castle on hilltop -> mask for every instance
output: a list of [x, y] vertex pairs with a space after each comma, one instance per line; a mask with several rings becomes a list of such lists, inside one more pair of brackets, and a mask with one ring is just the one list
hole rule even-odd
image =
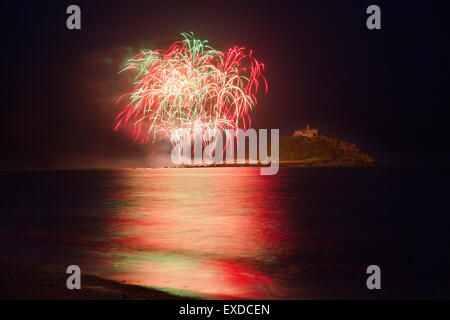
[[307, 124], [305, 129], [295, 130], [293, 137], [299, 137], [301, 136], [310, 138], [317, 137], [318, 135], [318, 130], [317, 128], [313, 129], [310, 128], [309, 124]]

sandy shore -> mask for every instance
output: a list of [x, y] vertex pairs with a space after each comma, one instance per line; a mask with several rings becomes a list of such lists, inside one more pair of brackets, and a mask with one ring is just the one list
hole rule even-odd
[[19, 265], [7, 262], [0, 261], [0, 300], [47, 300], [51, 299], [64, 300], [123, 300], [130, 299], [162, 300], [185, 299], [180, 297], [156, 290], [139, 286], [131, 285], [101, 278], [97, 276], [82, 273], [80, 290], [69, 290], [66, 286], [66, 280], [69, 275], [63, 272], [30, 265]]

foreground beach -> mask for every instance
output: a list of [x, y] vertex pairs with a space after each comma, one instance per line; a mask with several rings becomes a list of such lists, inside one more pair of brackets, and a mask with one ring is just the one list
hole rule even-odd
[[82, 274], [81, 282], [82, 290], [69, 290], [66, 286], [66, 280], [69, 274], [53, 269], [48, 269], [32, 265], [23, 266], [18, 264], [0, 261], [0, 300], [6, 299], [9, 300], [76, 300], [80, 299], [87, 300], [124, 300], [129, 299], [138, 300], [142, 299], [149, 300], [155, 300], [182, 299], [180, 297], [145, 287], [127, 284], [105, 279], [94, 275]]

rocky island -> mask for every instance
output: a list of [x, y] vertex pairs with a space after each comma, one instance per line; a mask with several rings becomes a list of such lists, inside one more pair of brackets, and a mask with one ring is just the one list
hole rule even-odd
[[308, 124], [305, 129], [295, 131], [293, 136], [280, 138], [280, 149], [279, 153], [280, 159], [280, 164], [287, 165], [328, 166], [326, 165], [347, 166], [359, 165], [361, 166], [374, 164], [374, 159], [366, 154], [361, 153], [355, 144], [344, 141], [337, 138], [332, 138], [317, 134], [319, 129], [311, 129]]

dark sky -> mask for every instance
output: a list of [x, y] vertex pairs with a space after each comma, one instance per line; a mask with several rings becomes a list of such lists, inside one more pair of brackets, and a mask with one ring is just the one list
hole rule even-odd
[[[252, 114], [253, 124], [255, 128], [280, 128], [284, 137], [307, 123], [318, 128], [321, 133], [353, 142], [364, 152], [383, 162], [424, 163], [446, 163], [450, 160], [447, 126], [449, 72], [447, 26], [449, 13], [444, 1], [423, 2], [403, 1], [185, 1], [39, 1], [2, 4], [2, 48], [1, 53], [3, 93], [1, 128], [2, 155], [0, 169], [17, 169], [142, 166], [152, 158], [152, 146], [136, 144], [124, 131], [113, 132], [114, 120], [119, 109], [114, 100], [130, 87], [124, 76], [117, 73], [127, 53], [145, 46], [164, 46], [179, 38], [179, 33], [193, 31], [198, 39], [207, 39], [214, 48], [224, 50], [235, 44], [254, 50], [255, 56], [266, 65], [265, 75], [269, 84], [269, 94], [259, 96], [259, 104]], [[382, 30], [371, 31], [366, 28], [366, 7], [371, 4], [379, 4], [382, 12]], [[82, 31], [66, 30], [66, 8], [71, 4], [80, 5], [82, 14]]]

